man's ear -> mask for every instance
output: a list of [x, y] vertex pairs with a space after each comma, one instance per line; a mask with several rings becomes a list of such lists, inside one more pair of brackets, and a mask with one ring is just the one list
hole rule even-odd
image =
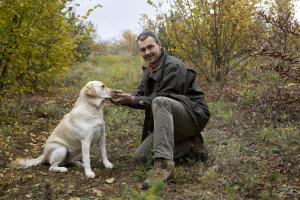
[[97, 95], [96, 91], [94, 87], [87, 85], [89, 86], [86, 86], [85, 94], [88, 96], [92, 97], [96, 97]]

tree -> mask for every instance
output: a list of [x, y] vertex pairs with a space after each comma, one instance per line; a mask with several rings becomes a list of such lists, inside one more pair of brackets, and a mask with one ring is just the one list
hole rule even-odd
[[75, 54], [77, 62], [78, 61], [85, 61], [90, 54], [91, 54], [93, 46], [94, 46], [95, 32], [95, 28], [93, 24], [91, 22], [85, 23], [81, 21], [79, 23], [75, 23], [74, 26], [74, 35], [76, 47], [75, 50], [76, 54]]
[[300, 83], [300, 29], [299, 22], [296, 21], [294, 14], [295, 13], [293, 1], [291, 0], [276, 0], [274, 1], [266, 1], [267, 6], [259, 11], [257, 20], [260, 25], [259, 31], [257, 31], [253, 46], [256, 51], [252, 55], [264, 60], [264, 64], [260, 66], [266, 70], [271, 70], [277, 73], [282, 77], [282, 81], [290, 83], [295, 82]]
[[300, 104], [299, 106], [300, 96], [300, 32], [299, 22], [295, 18], [294, 13], [295, 13], [293, 1], [291, 0], [270, 0], [258, 14], [257, 22], [260, 25], [256, 32], [256, 36], [253, 45], [254, 52], [252, 55], [260, 69], [264, 72], [272, 75], [272, 81], [268, 80], [264, 82], [268, 90], [261, 96], [260, 110], [266, 110], [266, 107], [270, 109], [273, 117], [283, 113], [299, 120]]
[[21, 93], [34, 92], [38, 90], [47, 91], [50, 87], [50, 83], [60, 75], [62, 75], [75, 60], [86, 58], [90, 52], [90, 48], [93, 42], [95, 29], [92, 24], [83, 22], [93, 10], [100, 6], [99, 4], [89, 10], [84, 18], [76, 17], [72, 11], [74, 5], [69, 3], [73, 0], [47, 1], [17, 0], [13, 1], [5, 0], [0, 2], [0, 91], [0, 95], [6, 92]]
[[136, 39], [137, 39], [137, 35], [134, 33], [130, 31], [124, 31], [122, 34], [121, 38], [118, 42], [118, 46], [120, 52], [121, 51], [126, 54], [133, 55], [138, 55], [138, 51]]
[[174, 51], [178, 55], [187, 61], [209, 82], [220, 82], [225, 81], [230, 72], [240, 65], [244, 64], [245, 59], [248, 55], [250, 40], [251, 36], [250, 31], [255, 26], [254, 19], [258, 0], [246, 0], [242, 1], [230, 0], [170, 0], [171, 8], [169, 15], [164, 21], [165, 31], [170, 43], [175, 46]]
[[156, 32], [159, 39], [163, 46], [168, 52], [169, 53], [174, 55], [177, 52], [174, 52], [175, 46], [169, 38], [168, 39], [167, 32], [165, 24], [165, 21], [169, 21], [169, 17], [165, 14], [161, 13], [162, 14], [157, 14], [155, 20], [150, 19], [148, 15], [144, 14], [140, 19], [140, 24], [143, 30], [146, 31], [152, 31]]

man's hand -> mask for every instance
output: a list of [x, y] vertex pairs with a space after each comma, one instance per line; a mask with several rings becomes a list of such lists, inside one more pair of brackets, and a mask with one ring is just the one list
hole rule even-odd
[[117, 105], [132, 104], [135, 102], [135, 97], [130, 94], [126, 93], [121, 90], [115, 90], [114, 93], [113, 97], [111, 99], [112, 102]]

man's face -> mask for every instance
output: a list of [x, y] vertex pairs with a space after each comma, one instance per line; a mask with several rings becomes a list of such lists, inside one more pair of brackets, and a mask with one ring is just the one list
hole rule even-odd
[[145, 61], [149, 64], [155, 64], [155, 63], [159, 58], [161, 54], [161, 44], [157, 42], [156, 42], [154, 38], [150, 36], [148, 36], [145, 40], [141, 41], [139, 39], [138, 44], [138, 46], [141, 54]]

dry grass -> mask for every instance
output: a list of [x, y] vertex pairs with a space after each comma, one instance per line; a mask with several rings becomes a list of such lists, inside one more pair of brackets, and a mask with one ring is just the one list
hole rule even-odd
[[[96, 173], [96, 179], [87, 179], [81, 168], [73, 167], [66, 174], [48, 172], [48, 166], [44, 165], [35, 168], [23, 170], [17, 170], [10, 167], [10, 162], [19, 157], [31, 157], [38, 156], [42, 150], [42, 145], [64, 114], [70, 110], [82, 85], [89, 80], [96, 79], [103, 81], [109, 87], [132, 91], [138, 83], [141, 72], [141, 59], [130, 57], [106, 56], [108, 57], [93, 57], [86, 63], [75, 65], [65, 79], [62, 86], [58, 85], [52, 94], [5, 99], [1, 104], [0, 141], [0, 199], [146, 199], [152, 197], [164, 199], [298, 199], [300, 190], [300, 167], [300, 143], [299, 124], [293, 122], [277, 123], [270, 121], [258, 123], [255, 117], [243, 112], [238, 104], [221, 101], [212, 101], [209, 105], [212, 112], [212, 117], [209, 124], [203, 134], [209, 150], [209, 160], [205, 163], [188, 163], [177, 165], [175, 180], [164, 187], [160, 185], [150, 193], [144, 193], [140, 191], [139, 187], [151, 165], [142, 165], [134, 163], [131, 156], [139, 143], [143, 119], [143, 112], [106, 103], [104, 109], [108, 138], [108, 154], [115, 167], [111, 170], [106, 170], [100, 160], [99, 150], [93, 146], [92, 153], [92, 167]], [[107, 183], [105, 179], [115, 178], [114, 183]]]

